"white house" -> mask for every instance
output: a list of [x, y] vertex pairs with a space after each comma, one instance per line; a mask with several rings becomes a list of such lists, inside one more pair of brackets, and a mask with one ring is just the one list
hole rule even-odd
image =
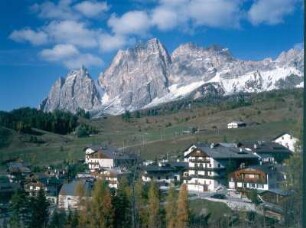
[[59, 209], [70, 210], [68, 209], [74, 210], [78, 209], [78, 206], [80, 198], [77, 194], [77, 186], [79, 183], [82, 184], [86, 195], [87, 194], [88, 194], [92, 188], [92, 184], [89, 182], [85, 180], [74, 180], [76, 181], [71, 181], [73, 182], [63, 184], [63, 185], [59, 193], [58, 200], [58, 207]]
[[228, 123], [227, 126], [228, 129], [237, 128], [246, 127], [246, 123], [241, 121], [235, 121]]
[[280, 135], [273, 139], [273, 142], [277, 143], [284, 146], [289, 149], [289, 150], [293, 152], [295, 151], [295, 147], [298, 140], [298, 139], [292, 136], [292, 135], [288, 133], [284, 133]]
[[237, 148], [236, 144], [218, 143], [220, 144], [195, 144], [189, 147], [184, 153], [184, 158], [185, 162], [188, 162], [188, 170], [185, 174], [184, 181], [187, 185], [189, 191], [205, 192], [206, 191], [216, 191], [218, 187], [223, 185], [223, 186], [228, 184], [225, 182], [226, 172], [227, 167], [239, 167], [242, 163], [247, 164], [258, 164], [258, 157], [254, 155], [249, 151], [241, 148]]
[[85, 163], [87, 163], [90, 170], [93, 171], [102, 169], [106, 168], [121, 167], [126, 167], [133, 164], [136, 160], [136, 157], [131, 154], [126, 154], [122, 153], [122, 152], [110, 147], [95, 146], [85, 147]]

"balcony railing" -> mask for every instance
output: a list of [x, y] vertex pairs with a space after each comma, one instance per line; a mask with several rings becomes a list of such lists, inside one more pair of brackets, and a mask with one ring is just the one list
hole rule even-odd
[[249, 183], [267, 184], [265, 183], [267, 183], [266, 179], [262, 178], [237, 178], [232, 181], [236, 182]]
[[210, 163], [210, 160], [208, 159], [201, 159], [193, 158], [188, 160], [190, 161], [188, 162], [201, 163]]
[[200, 166], [196, 166], [194, 167], [188, 167], [189, 170], [196, 170], [211, 171], [216, 171], [223, 170], [226, 168], [222, 167], [208, 167]]
[[181, 179], [187, 180], [191, 180], [193, 178], [197, 178], [212, 179], [218, 179], [222, 177], [218, 175], [211, 176], [207, 175], [203, 175], [193, 174], [194, 175], [185, 176]]

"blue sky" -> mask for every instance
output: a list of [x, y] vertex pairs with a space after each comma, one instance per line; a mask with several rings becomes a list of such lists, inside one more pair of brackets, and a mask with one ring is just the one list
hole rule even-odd
[[70, 69], [78, 68], [83, 64], [88, 68], [92, 77], [96, 79], [103, 70], [109, 65], [112, 58], [118, 50], [133, 46], [137, 42], [156, 37], [164, 44], [170, 53], [181, 44], [188, 42], [193, 42], [200, 46], [207, 46], [216, 44], [229, 48], [234, 56], [241, 59], [259, 60], [268, 57], [275, 58], [282, 51], [299, 46], [303, 46], [303, 1], [299, 0], [134, 0], [119, 0], [107, 1], [89, 0], [85, 1], [77, 0], [55, 0], [51, 1], [17, 0], [0, 0], [0, 7], [1, 12], [0, 23], [0, 110], [9, 110], [25, 106], [38, 107], [39, 103], [47, 96], [52, 85], [58, 77], [65, 76]]

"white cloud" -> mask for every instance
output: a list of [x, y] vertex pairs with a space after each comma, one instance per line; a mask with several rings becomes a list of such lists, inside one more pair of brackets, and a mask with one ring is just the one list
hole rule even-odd
[[224, 0], [161, 0], [156, 8], [152, 10], [152, 23], [157, 26], [158, 29], [163, 30], [168, 30], [176, 28], [180, 28], [187, 31], [196, 27], [204, 26], [208, 27], [221, 28], [231, 27], [229, 28], [238, 27], [240, 20], [243, 13], [241, 9], [241, 1], [237, 0], [228, 1]]
[[64, 61], [63, 61], [65, 66], [70, 69], [78, 68], [85, 64], [86, 67], [95, 66], [102, 66], [103, 62], [99, 57], [86, 53], [88, 54], [82, 54], [74, 58], [70, 58]]
[[87, 53], [82, 53], [74, 46], [70, 44], [57, 44], [59, 45], [55, 45], [52, 49], [45, 49], [40, 52], [39, 55], [41, 57], [45, 60], [51, 62], [55, 62], [60, 64], [64, 64], [68, 69], [78, 68], [84, 65], [88, 67], [91, 66], [98, 66], [103, 64], [103, 61], [98, 57], [94, 55]]
[[230, 1], [226, 0], [194, 0], [189, 2], [188, 9], [188, 14], [189, 16], [196, 26], [203, 26], [220, 28], [225, 27], [238, 27], [240, 19], [242, 13], [240, 7], [240, 1], [234, 0]]
[[129, 35], [127, 34], [141, 35], [145, 35], [150, 28], [150, 21], [149, 17], [146, 12], [142, 11], [130, 11], [119, 17], [117, 17], [117, 16], [113, 14], [108, 21], [108, 26], [112, 28], [112, 31], [116, 34]]
[[80, 47], [94, 47], [98, 46], [98, 40], [97, 40], [99, 32], [95, 30], [88, 29], [84, 23], [74, 21], [70, 20], [66, 20], [64, 21], [52, 21], [45, 29], [46, 31], [53, 40], [58, 43], [67, 43], [79, 46]]
[[35, 4], [31, 7], [32, 11], [36, 12], [40, 18], [57, 19], [76, 19], [80, 16], [79, 15], [72, 11], [71, 4], [72, 4], [72, 0], [59, 0], [57, 5], [51, 1], [47, 1], [41, 4]]
[[253, 25], [257, 25], [263, 23], [271, 25], [282, 23], [284, 19], [284, 17], [290, 14], [294, 11], [295, 5], [298, 1], [296, 0], [257, 0], [251, 7], [248, 13], [248, 17], [250, 21]]
[[37, 32], [27, 28], [20, 30], [16, 30], [12, 32], [9, 36], [9, 38], [17, 42], [28, 42], [32, 44], [33, 45], [39, 45], [46, 44], [48, 41], [48, 37], [46, 33], [42, 31], [39, 31]]
[[152, 23], [157, 26], [160, 30], [167, 30], [175, 28], [178, 25], [180, 17], [182, 20], [182, 15], [177, 13], [178, 12], [168, 7], [158, 7], [152, 11]]
[[99, 42], [101, 51], [106, 52], [115, 50], [121, 48], [126, 45], [127, 41], [127, 38], [123, 36], [119, 35], [114, 35], [104, 34], [100, 36], [100, 40]]
[[69, 58], [79, 55], [79, 52], [75, 46], [70, 44], [57, 44], [59, 45], [55, 45], [52, 49], [45, 49], [40, 52], [40, 56], [46, 60], [51, 61], [58, 61]]
[[106, 2], [96, 2], [88, 1], [84, 1], [80, 3], [79, 3], [74, 6], [74, 8], [82, 14], [86, 16], [87, 17], [91, 18], [95, 17], [108, 10], [108, 7]]

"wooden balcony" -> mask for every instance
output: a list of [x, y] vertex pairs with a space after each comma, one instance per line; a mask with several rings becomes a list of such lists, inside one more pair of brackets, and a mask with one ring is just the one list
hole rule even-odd
[[190, 161], [188, 162], [199, 163], [210, 163], [210, 160], [208, 159], [203, 159], [193, 158], [188, 160]]

